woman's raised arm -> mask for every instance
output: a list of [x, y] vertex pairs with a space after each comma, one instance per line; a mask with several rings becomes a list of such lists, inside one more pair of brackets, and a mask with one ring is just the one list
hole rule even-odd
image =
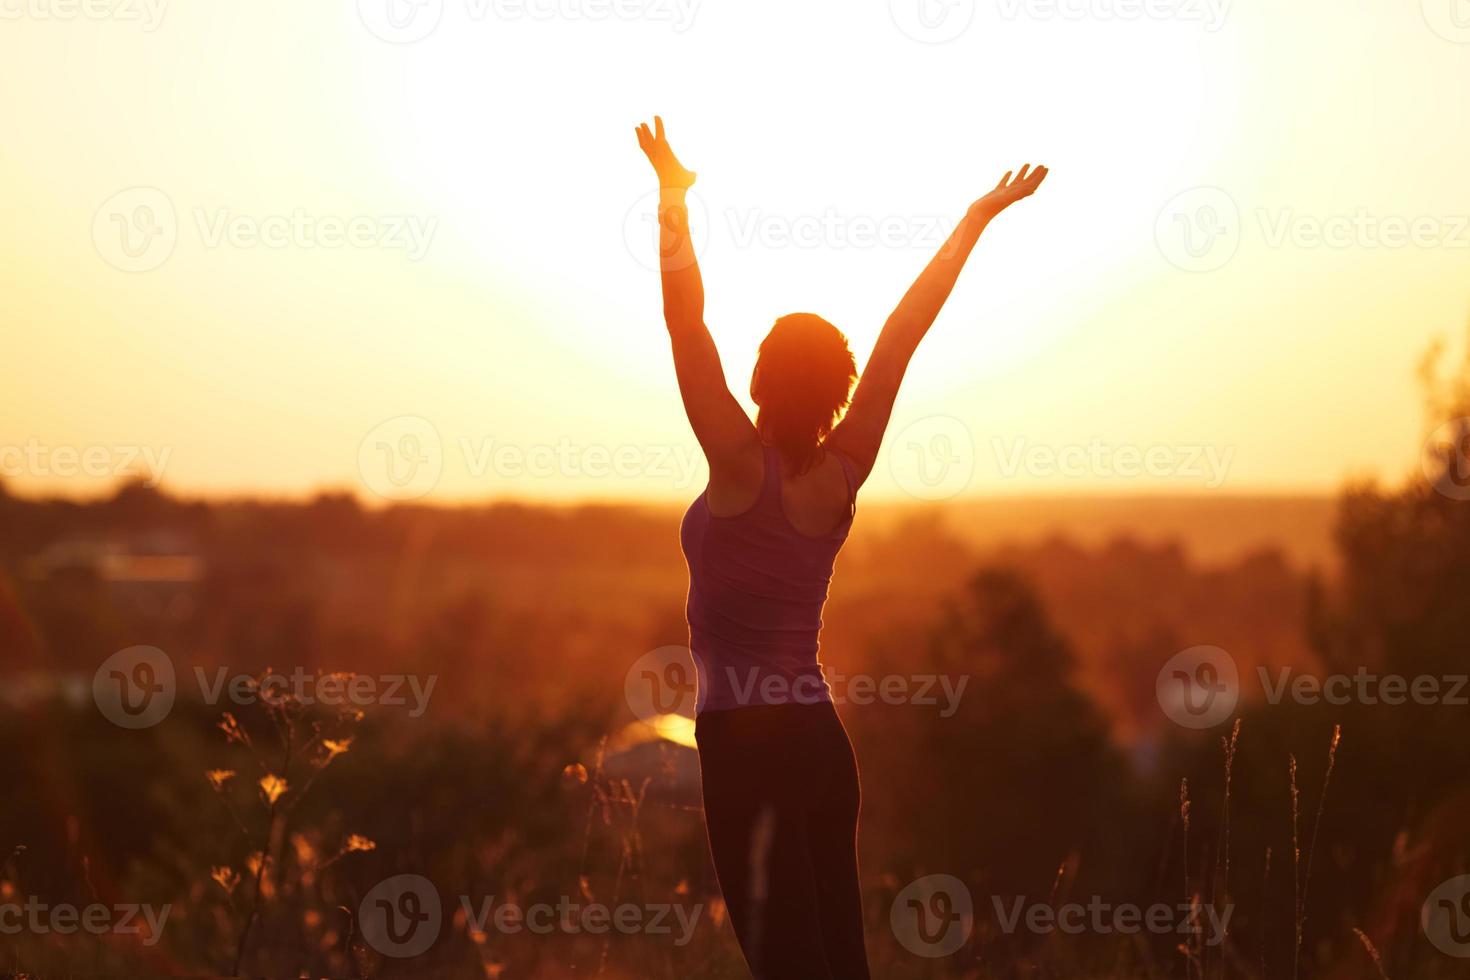
[[865, 480], [875, 463], [895, 400], [910, 359], [950, 295], [964, 265], [987, 224], [1006, 207], [1034, 193], [1048, 172], [1043, 165], [1031, 171], [1028, 163], [1014, 178], [1008, 171], [996, 188], [972, 205], [958, 226], [901, 300], [885, 324], [859, 382], [849, 411], [827, 440], [852, 460], [860, 481]]
[[666, 139], [662, 119], [656, 116], [653, 132], [645, 123], [637, 128], [638, 141], [658, 176], [660, 189], [658, 216], [660, 231], [659, 249], [665, 321], [670, 334], [679, 387], [686, 414], [714, 474], [740, 467], [758, 441], [754, 426], [729, 390], [716, 346], [704, 322], [704, 288], [690, 232], [686, 196], [697, 175], [680, 164]]

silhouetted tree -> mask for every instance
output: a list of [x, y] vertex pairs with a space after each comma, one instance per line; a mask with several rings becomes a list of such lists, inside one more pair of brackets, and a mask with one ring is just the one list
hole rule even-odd
[[1115, 820], [1126, 777], [1120, 758], [1107, 739], [1106, 726], [1090, 700], [1072, 686], [1072, 649], [1051, 624], [1031, 586], [1008, 569], [982, 570], [913, 652], [888, 648], [881, 659], [885, 671], [906, 676], [939, 674], [968, 681], [956, 712], [944, 718], [939, 707], [914, 704], [878, 705], [852, 715], [867, 733], [859, 749], [888, 782], [865, 808], [878, 832], [870, 837], [892, 842], [896, 867], [976, 877], [989, 894], [1046, 896], [1061, 861], [1076, 853], [1108, 865], [1107, 835], [1119, 826]]

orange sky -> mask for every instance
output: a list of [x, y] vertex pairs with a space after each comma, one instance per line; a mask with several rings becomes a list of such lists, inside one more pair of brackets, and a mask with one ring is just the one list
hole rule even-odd
[[0, 82], [13, 94], [0, 146], [5, 276], [0, 479], [19, 492], [97, 493], [134, 471], [182, 492], [301, 494], [329, 486], [392, 499], [692, 497], [704, 476], [680, 411], [661, 322], [651, 234], [651, 180], [632, 127], [660, 111], [696, 185], [710, 323], [742, 397], [757, 342], [778, 314], [812, 309], [846, 329], [862, 361], [885, 316], [960, 212], [1008, 167], [1031, 159], [1052, 168], [1044, 191], [992, 225], [915, 364], [869, 496], [934, 499], [973, 493], [1330, 490], [1354, 474], [1397, 476], [1413, 467], [1424, 426], [1413, 368], [1433, 335], [1461, 340], [1470, 304], [1470, 88], [1470, 32], [1450, 17], [1453, 2], [1273, 5], [1161, 0], [1144, 16], [1127, 0], [954, 0], [718, 4], [685, 0], [382, 0], [307, 5], [279, 0], [230, 5], [110, 0], [83, 13], [45, 0], [15, 0], [0, 23]]

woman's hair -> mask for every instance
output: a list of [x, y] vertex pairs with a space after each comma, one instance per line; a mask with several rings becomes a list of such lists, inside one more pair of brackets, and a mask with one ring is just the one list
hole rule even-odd
[[849, 401], [852, 386], [857, 377], [856, 365], [845, 336], [829, 322], [814, 314], [798, 313], [781, 317], [761, 344], [750, 393], [758, 407], [757, 428], [763, 440], [777, 448], [788, 467], [800, 474], [819, 461], [821, 445]]

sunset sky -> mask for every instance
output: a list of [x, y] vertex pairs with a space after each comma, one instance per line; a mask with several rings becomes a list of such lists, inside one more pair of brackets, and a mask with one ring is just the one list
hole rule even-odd
[[1157, 0], [1143, 16], [1131, 0], [859, 0], [793, 3], [770, 0], [391, 0], [321, 2], [107, 0], [83, 13], [55, 0], [0, 1], [0, 82], [10, 94], [0, 144], [4, 264], [0, 477], [12, 491], [92, 495], [152, 463], [175, 492], [304, 494], [332, 487], [387, 498], [690, 498], [704, 483], [678, 399], [661, 316], [651, 224], [654, 182], [633, 130], [658, 111], [683, 162], [700, 174], [692, 207], [708, 294], [707, 318], [742, 401], [757, 343], [779, 314], [810, 309], [848, 331], [861, 364], [887, 314], [969, 202], [1026, 160], [1051, 167], [1045, 188], [991, 226], [913, 367], [868, 496], [896, 499], [985, 493], [1329, 491], [1357, 474], [1397, 478], [1414, 467], [1424, 427], [1414, 367], [1435, 335], [1462, 349], [1470, 302], [1470, 23], [1449, 0], [1268, 4]]

